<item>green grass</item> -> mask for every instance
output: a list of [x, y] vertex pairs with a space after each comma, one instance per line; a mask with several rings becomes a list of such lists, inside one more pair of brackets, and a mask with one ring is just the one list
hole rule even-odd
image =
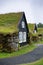
[[35, 62], [24, 64], [20, 64], [23, 65], [43, 65], [43, 58]]
[[0, 26], [0, 33], [4, 33], [5, 34], [10, 33], [17, 32], [17, 30], [15, 26], [13, 25], [14, 26], [10, 26], [6, 27]]
[[18, 25], [18, 23], [21, 18], [22, 14], [22, 12], [20, 13], [12, 13], [4, 14], [0, 14], [0, 33], [10, 33], [18, 31], [18, 27], [17, 29]]
[[43, 34], [43, 28], [38, 28], [38, 33]]
[[39, 43], [42, 44], [43, 44], [43, 40], [40, 40]]
[[15, 52], [9, 53], [3, 53], [5, 52], [0, 53], [0, 58], [12, 57], [13, 56], [18, 56], [29, 52], [36, 48], [34, 45], [26, 45], [28, 46], [24, 46], [19, 50]]
[[[29, 23], [28, 26], [29, 29], [32, 33], [34, 30], [34, 24]], [[43, 28], [38, 28], [38, 30], [37, 34], [43, 34]]]
[[29, 31], [30, 29], [33, 33], [34, 29], [34, 24], [29, 23], [28, 25]]
[[[43, 40], [38, 40], [40, 41], [35, 42], [35, 44], [43, 44]], [[33, 43], [34, 43], [34, 42], [33, 41]]]

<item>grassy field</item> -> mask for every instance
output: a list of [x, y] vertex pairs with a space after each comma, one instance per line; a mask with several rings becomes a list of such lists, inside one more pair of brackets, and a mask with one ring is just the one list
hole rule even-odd
[[43, 34], [43, 28], [38, 28], [38, 33], [42, 34], [41, 33]]
[[31, 45], [21, 46], [23, 47], [19, 50], [15, 52], [10, 53], [6, 53], [2, 52], [2, 54], [0, 51], [0, 58], [12, 57], [13, 56], [18, 56], [29, 52], [36, 48], [33, 44]]
[[32, 63], [22, 64], [20, 65], [43, 65], [43, 58], [37, 61]]
[[43, 44], [43, 40], [41, 40], [35, 43], [33, 41], [32, 45], [30, 45], [22, 46], [21, 49], [15, 52], [9, 53], [2, 52], [2, 54], [0, 51], [0, 58], [4, 58], [8, 57], [17, 56], [27, 53], [35, 49], [37, 47], [33, 44]]
[[43, 44], [43, 40], [40, 40], [34, 43], [35, 44]]

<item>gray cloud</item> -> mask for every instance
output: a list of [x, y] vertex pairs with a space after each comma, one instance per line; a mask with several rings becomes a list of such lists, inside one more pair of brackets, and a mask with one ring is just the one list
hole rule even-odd
[[43, 22], [43, 0], [0, 0], [0, 13], [4, 13], [13, 12], [24, 11], [26, 15], [27, 21], [33, 23], [37, 22], [35, 23], [42, 22]]

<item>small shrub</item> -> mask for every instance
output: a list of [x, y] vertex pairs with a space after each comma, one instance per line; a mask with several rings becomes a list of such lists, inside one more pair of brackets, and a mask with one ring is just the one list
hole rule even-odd
[[38, 34], [39, 40], [43, 40], [43, 35], [42, 34]]
[[32, 41], [37, 42], [39, 40], [38, 36], [32, 36]]

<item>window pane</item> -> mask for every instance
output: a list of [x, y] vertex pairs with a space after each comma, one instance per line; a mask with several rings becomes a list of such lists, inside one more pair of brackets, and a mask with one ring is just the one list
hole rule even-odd
[[19, 32], [19, 43], [26, 42], [26, 32]]
[[26, 32], [23, 32], [23, 42], [26, 42]]
[[19, 32], [19, 43], [22, 43], [22, 34], [23, 36], [22, 32]]
[[22, 28], [26, 27], [25, 26], [25, 24], [23, 20], [22, 22]]

